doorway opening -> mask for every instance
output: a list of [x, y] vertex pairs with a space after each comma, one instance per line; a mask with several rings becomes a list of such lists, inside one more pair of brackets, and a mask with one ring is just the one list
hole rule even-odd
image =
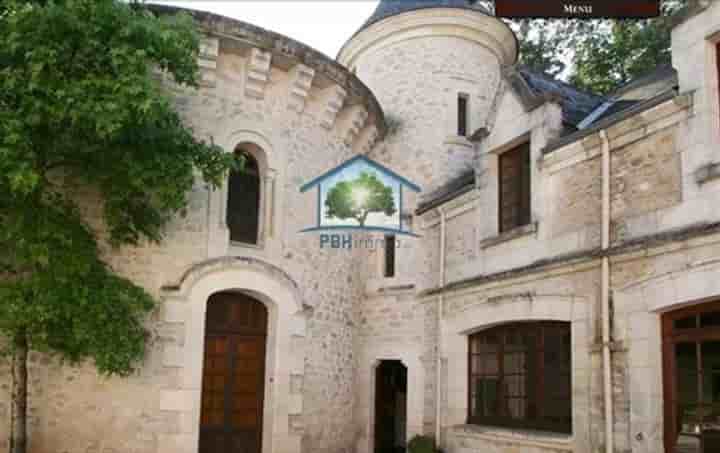
[[201, 409], [199, 453], [233, 452], [238, 453], [262, 453], [262, 441], [266, 340], [267, 335], [268, 313], [264, 304], [245, 294], [230, 292], [220, 292], [211, 296], [208, 301], [206, 320]]
[[406, 447], [407, 413], [407, 369], [400, 360], [382, 360], [376, 369], [375, 384], [375, 400], [374, 453], [405, 453]]
[[663, 359], [664, 363], [665, 435], [666, 453], [711, 453], [720, 452], [720, 302], [712, 302], [674, 311], [663, 315]]

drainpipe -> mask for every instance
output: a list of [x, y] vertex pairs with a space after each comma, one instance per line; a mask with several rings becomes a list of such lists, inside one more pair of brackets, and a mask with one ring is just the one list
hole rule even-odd
[[441, 402], [442, 356], [441, 354], [442, 350], [441, 345], [442, 341], [441, 328], [441, 320], [444, 304], [444, 294], [442, 289], [445, 285], [445, 277], [446, 259], [445, 255], [446, 249], [446, 212], [441, 208], [439, 208], [440, 216], [440, 249], [439, 272], [439, 287], [441, 291], [438, 297], [437, 318], [437, 330], [436, 377], [436, 430], [435, 437], [437, 446], [439, 449], [441, 437]]
[[606, 453], [614, 453], [613, 430], [612, 371], [610, 340], [611, 335], [610, 330], [610, 267], [609, 258], [605, 252], [609, 249], [610, 235], [610, 145], [606, 130], [600, 130], [600, 136], [602, 143], [602, 231], [601, 246], [603, 251], [602, 262], [601, 296], [602, 322], [602, 345], [603, 367], [604, 398]]

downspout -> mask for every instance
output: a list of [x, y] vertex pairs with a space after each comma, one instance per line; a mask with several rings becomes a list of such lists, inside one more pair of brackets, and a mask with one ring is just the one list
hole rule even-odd
[[436, 445], [439, 449], [441, 438], [441, 400], [442, 394], [441, 390], [442, 370], [442, 348], [441, 321], [444, 304], [444, 294], [442, 289], [445, 285], [445, 276], [446, 261], [445, 257], [446, 247], [446, 212], [441, 208], [439, 208], [440, 216], [440, 248], [439, 271], [439, 287], [441, 290], [438, 296], [437, 317], [437, 324], [436, 329], [437, 333], [436, 358], [436, 431], [435, 433]]
[[607, 253], [610, 243], [610, 176], [611, 172], [610, 165], [610, 145], [606, 130], [600, 130], [602, 145], [602, 220], [601, 247], [603, 251], [602, 262], [601, 295], [603, 375], [604, 391], [604, 400], [606, 453], [613, 453], [614, 449], [613, 428], [612, 371], [610, 336], [610, 265]]

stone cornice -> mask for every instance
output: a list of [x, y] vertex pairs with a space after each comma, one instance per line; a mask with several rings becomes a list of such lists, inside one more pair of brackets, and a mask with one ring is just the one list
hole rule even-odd
[[431, 8], [411, 11], [387, 18], [362, 30], [345, 44], [338, 55], [338, 61], [351, 68], [360, 55], [368, 51], [406, 40], [436, 36], [450, 36], [469, 40], [484, 46], [496, 56], [503, 67], [516, 63], [518, 50], [517, 38], [507, 24], [494, 17], [472, 10], [448, 8]]
[[[264, 82], [262, 70], [268, 55], [272, 65], [283, 65], [285, 70], [291, 71], [296, 66], [301, 68], [301, 77], [325, 80], [327, 85], [334, 84], [346, 94], [345, 101], [347, 105], [362, 105], [368, 115], [368, 124], [373, 124], [377, 139], [382, 139], [387, 130], [381, 106], [370, 89], [345, 67], [317, 50], [290, 38], [248, 23], [207, 12], [190, 10], [164, 5], [147, 5], [151, 10], [159, 14], [173, 14], [181, 11], [192, 15], [204, 33], [220, 41], [231, 40], [234, 47], [245, 47], [251, 52], [258, 70], [254, 72], [249, 95], [260, 97]], [[295, 99], [291, 108], [298, 109], [303, 100], [303, 95], [308, 89], [306, 81], [296, 80], [294, 90]]]

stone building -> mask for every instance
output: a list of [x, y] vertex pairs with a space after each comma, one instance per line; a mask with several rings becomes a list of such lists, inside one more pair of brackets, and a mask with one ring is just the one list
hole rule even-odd
[[[187, 215], [174, 220], [163, 243], [107, 252], [112, 267], [145, 287], [162, 302], [149, 323], [154, 334], [148, 357], [137, 374], [127, 379], [101, 379], [91, 367], [67, 368], [39, 355], [31, 356], [30, 450], [34, 453], [183, 453], [233, 451], [247, 453], [383, 453], [421, 433], [437, 438], [445, 453], [719, 452], [720, 395], [720, 2], [696, 2], [677, 19], [672, 38], [673, 68], [662, 68], [603, 98], [517, 66], [517, 39], [505, 23], [464, 0], [384, 1], [333, 60], [300, 43], [246, 23], [206, 13], [193, 13], [204, 36], [200, 58], [202, 85], [198, 92], [172, 88], [178, 110], [199, 135], [249, 158], [248, 173], [230, 176], [225, 187], [214, 192], [198, 182]], [[423, 193], [411, 196], [402, 214], [419, 237], [401, 238], [390, 262], [386, 251], [321, 248], [316, 234], [299, 234], [315, 218], [315, 198], [298, 190], [303, 183], [359, 154], [364, 154], [423, 187]], [[0, 414], [9, 419], [8, 372], [0, 389]], [[88, 219], [99, 220], [96, 203], [85, 203]], [[0, 426], [2, 449], [7, 447], [8, 422]]]

